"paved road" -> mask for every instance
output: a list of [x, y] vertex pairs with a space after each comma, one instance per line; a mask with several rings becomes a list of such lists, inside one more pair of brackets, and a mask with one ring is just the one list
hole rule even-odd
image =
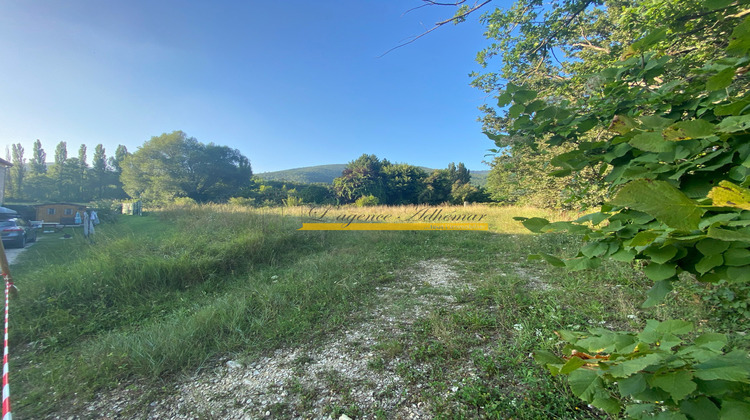
[[34, 243], [28, 243], [25, 248], [6, 248], [5, 250], [7, 259], [9, 264], [13, 264], [17, 256], [26, 249], [36, 244], [36, 242], [32, 242]]

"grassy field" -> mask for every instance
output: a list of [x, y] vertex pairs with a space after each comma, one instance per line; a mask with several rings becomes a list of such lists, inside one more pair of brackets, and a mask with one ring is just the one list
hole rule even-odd
[[[513, 216], [543, 216], [559, 220], [573, 215], [554, 215], [537, 209], [476, 206], [443, 208], [443, 213], [485, 214], [491, 232], [299, 232], [300, 223], [315, 219], [309, 208], [256, 209], [218, 205], [167, 208], [141, 217], [120, 217], [116, 223], [99, 226], [93, 242], [76, 233], [69, 239], [47, 233], [10, 268], [21, 293], [11, 303], [11, 387], [15, 418], [39, 418], [81, 408], [94, 394], [135, 380], [153, 385], [153, 392], [142, 395], [144, 405], [173, 391], [163, 385], [179, 375], [198, 372], [228, 355], [250, 362], [277, 349], [318, 342], [366, 315], [380, 301], [379, 290], [404, 281], [404, 272], [426, 261], [447, 261], [469, 285], [450, 291], [454, 305], [428, 307], [403, 329], [379, 336], [369, 368], [376, 372], [393, 367], [407, 383], [416, 400], [426, 403], [434, 417], [453, 418], [607, 418], [572, 396], [563, 380], [549, 375], [528, 356], [536, 349], [560, 349], [554, 330], [603, 326], [615, 329], [641, 328], [647, 318], [677, 317], [694, 321], [704, 329], [718, 328], [722, 320], [710, 316], [710, 307], [702, 298], [705, 287], [687, 283], [665, 304], [645, 311], [639, 307], [649, 283], [635, 266], [611, 262], [594, 271], [572, 273], [537, 262], [526, 262], [526, 255], [540, 251], [558, 255], [572, 255], [581, 241], [566, 235], [528, 235]], [[420, 210], [412, 207], [337, 208], [326, 213], [326, 220], [347, 214], [385, 214], [404, 219]], [[328, 409], [331, 415], [394, 417], [390, 412], [373, 413], [352, 404]], [[449, 388], [449, 383], [468, 364], [478, 373]], [[428, 287], [421, 287], [404, 300], [436, 292]]]

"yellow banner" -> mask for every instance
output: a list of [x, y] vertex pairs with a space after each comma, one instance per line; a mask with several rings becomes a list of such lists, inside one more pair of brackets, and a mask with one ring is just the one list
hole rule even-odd
[[311, 230], [362, 231], [379, 231], [402, 230], [463, 230], [488, 231], [488, 223], [348, 223], [303, 223], [303, 227], [297, 230]]

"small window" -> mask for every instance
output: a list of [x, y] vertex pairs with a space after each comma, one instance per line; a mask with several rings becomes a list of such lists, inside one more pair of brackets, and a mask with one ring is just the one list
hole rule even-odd
[[73, 210], [69, 208], [65, 208], [67, 209], [64, 209], [64, 215], [69, 216], [73, 214]]
[[55, 215], [55, 208], [48, 208], [47, 210], [47, 214], [50, 215]]

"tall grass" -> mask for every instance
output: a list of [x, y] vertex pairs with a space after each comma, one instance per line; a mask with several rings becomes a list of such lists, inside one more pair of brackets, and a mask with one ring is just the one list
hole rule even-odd
[[[354, 215], [385, 216], [384, 222], [427, 222], [426, 218], [436, 215], [437, 217], [450, 216], [466, 216], [471, 217], [465, 221], [479, 221], [488, 223], [490, 231], [497, 233], [520, 234], [529, 233], [514, 217], [544, 217], [551, 221], [561, 221], [577, 217], [578, 213], [570, 212], [560, 212], [532, 207], [491, 205], [483, 204], [471, 204], [463, 206], [439, 205], [435, 206], [415, 205], [387, 206], [373, 206], [359, 207], [355, 205], [335, 206], [303, 206], [265, 209], [270, 213], [294, 216], [306, 222], [317, 220], [328, 222], [334, 221], [338, 218]], [[452, 220], [442, 220], [448, 222]]]
[[[448, 258], [464, 270], [465, 278], [474, 282], [475, 290], [456, 292], [462, 308], [454, 312], [438, 311], [415, 323], [417, 344], [408, 335], [384, 338], [384, 343], [400, 344], [383, 357], [401, 357], [406, 374], [434, 388], [435, 406], [450, 418], [469, 415], [482, 406], [501, 405], [512, 397], [496, 395], [504, 380], [497, 371], [520, 382], [542, 402], [523, 402], [529, 416], [520, 411], [495, 411], [506, 417], [531, 418], [551, 413], [568, 413], [576, 403], [570, 394], [555, 402], [562, 386], [558, 380], [538, 379], [546, 373], [523, 357], [538, 346], [549, 347], [552, 330], [602, 322], [622, 328], [635, 327], [645, 317], [675, 316], [660, 308], [643, 313], [636, 305], [649, 284], [632, 265], [607, 263], [597, 272], [572, 273], [525, 260], [527, 254], [541, 251], [558, 255], [575, 252], [579, 238], [562, 235], [528, 235], [514, 216], [543, 216], [557, 221], [566, 216], [535, 209], [480, 206], [437, 207], [444, 213], [484, 214], [492, 232], [300, 232], [301, 223], [313, 220], [309, 207], [257, 209], [226, 205], [188, 205], [162, 209], [141, 218], [121, 216], [117, 223], [99, 226], [93, 244], [77, 234], [69, 240], [46, 237], [27, 251], [12, 270], [21, 292], [12, 305], [11, 325], [15, 410], [22, 417], [37, 418], [56, 411], [63, 402], [84, 401], [96, 390], [136, 378], [147, 381], [186, 371], [195, 371], [220, 356], [251, 358], [276, 348], [314, 341], [360, 316], [378, 300], [376, 286], [393, 281], [403, 269], [425, 259]], [[424, 364], [431, 365], [429, 372], [447, 372], [464, 359], [484, 364], [492, 376], [453, 395], [464, 411], [440, 405], [446, 392], [437, 385], [443, 377], [424, 374]], [[348, 214], [386, 214], [401, 221], [423, 209], [415, 206], [347, 208], [330, 208], [325, 220]], [[480, 358], [474, 352], [487, 344], [476, 337], [496, 337], [498, 345], [513, 351]], [[680, 300], [677, 315], [692, 319], [703, 316], [699, 305]], [[519, 324], [523, 333], [514, 332], [513, 325]]]
[[[152, 213], [146, 217], [122, 217], [119, 223], [98, 228], [94, 245], [77, 236], [67, 242], [44, 238], [14, 273], [23, 292], [15, 303], [11, 341], [21, 362], [21, 371], [16, 380], [23, 384], [18, 408], [31, 413], [42, 414], [73, 393], [87, 393], [134, 375], [149, 378], [195, 368], [217, 354], [231, 352], [250, 354], [266, 351], [287, 343], [309, 340], [346, 321], [349, 315], [379, 282], [386, 281], [403, 256], [389, 254], [410, 244], [386, 232], [372, 232], [366, 241], [357, 233], [298, 232], [299, 220], [266, 212], [227, 206], [181, 206]], [[48, 262], [30, 263], [35, 255], [48, 255]], [[74, 378], [75, 385], [60, 386]]]

